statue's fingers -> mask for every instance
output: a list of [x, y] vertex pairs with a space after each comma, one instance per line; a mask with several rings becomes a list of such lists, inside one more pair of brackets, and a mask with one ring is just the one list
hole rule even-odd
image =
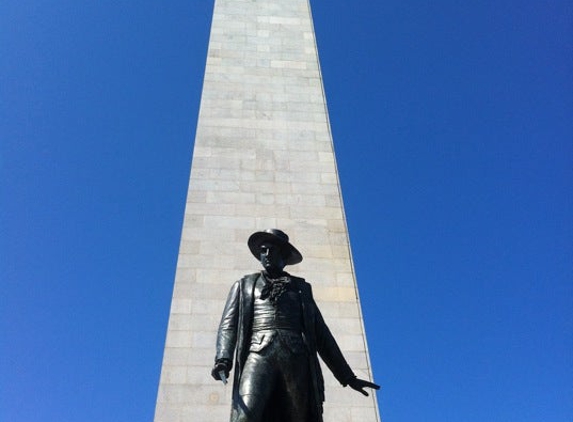
[[378, 390], [380, 389], [380, 385], [378, 385], [374, 383], [368, 382], [368, 387], [372, 388], [373, 389]]
[[360, 379], [359, 381], [360, 381], [363, 387], [373, 388], [374, 389], [379, 390], [380, 388], [380, 386], [374, 383], [364, 380]]

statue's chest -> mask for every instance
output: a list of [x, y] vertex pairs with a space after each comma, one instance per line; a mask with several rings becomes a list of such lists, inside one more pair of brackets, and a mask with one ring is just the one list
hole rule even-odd
[[294, 288], [294, 284], [290, 283], [277, 289], [273, 292], [271, 288], [263, 283], [257, 283], [255, 289], [253, 313], [254, 313], [253, 324], [253, 329], [282, 328], [292, 330], [300, 331], [301, 328], [302, 312], [301, 300], [299, 292]]

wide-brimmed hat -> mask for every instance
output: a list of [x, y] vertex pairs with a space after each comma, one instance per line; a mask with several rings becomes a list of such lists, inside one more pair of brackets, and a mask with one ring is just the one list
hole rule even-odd
[[293, 245], [289, 243], [289, 238], [287, 234], [278, 229], [266, 229], [266, 230], [253, 233], [249, 238], [247, 244], [252, 254], [258, 259], [260, 258], [260, 246], [267, 242], [274, 244], [279, 246], [285, 261], [285, 265], [292, 265], [300, 263], [303, 259], [301, 254]]

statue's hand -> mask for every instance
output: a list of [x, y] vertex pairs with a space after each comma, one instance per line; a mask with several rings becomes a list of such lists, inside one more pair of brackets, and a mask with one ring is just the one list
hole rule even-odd
[[221, 360], [216, 362], [211, 372], [212, 377], [216, 380], [222, 380], [221, 377], [220, 373], [223, 372], [225, 376], [225, 378], [228, 378], [230, 373], [231, 365], [225, 360]]
[[357, 391], [358, 391], [364, 395], [366, 396], [370, 395], [364, 390], [365, 387], [370, 388], [377, 390], [379, 390], [380, 386], [371, 382], [357, 378], [353, 378], [348, 384], [351, 388]]

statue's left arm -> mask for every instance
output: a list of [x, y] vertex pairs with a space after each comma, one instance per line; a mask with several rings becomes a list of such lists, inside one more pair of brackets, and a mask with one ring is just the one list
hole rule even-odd
[[322, 359], [340, 383], [344, 386], [348, 386], [368, 397], [368, 393], [363, 388], [371, 388], [376, 390], [380, 389], [380, 386], [371, 382], [357, 378], [345, 359], [330, 330], [326, 324], [319, 310], [315, 304], [315, 324], [316, 342], [317, 350]]

